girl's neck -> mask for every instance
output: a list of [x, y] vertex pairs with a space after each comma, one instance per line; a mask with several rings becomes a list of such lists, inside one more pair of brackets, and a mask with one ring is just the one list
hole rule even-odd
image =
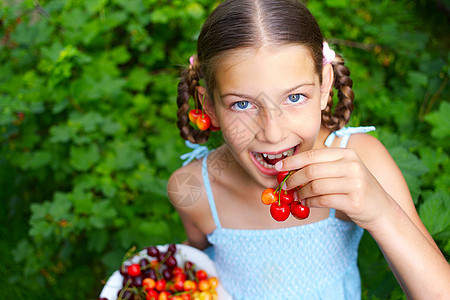
[[325, 144], [324, 146], [325, 141], [332, 131], [329, 129], [323, 126], [321, 126], [318, 135], [314, 144], [313, 149], [321, 149], [325, 148]]

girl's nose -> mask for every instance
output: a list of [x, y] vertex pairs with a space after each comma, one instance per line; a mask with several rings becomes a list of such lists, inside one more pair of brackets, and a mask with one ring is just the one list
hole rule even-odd
[[286, 136], [285, 127], [282, 120], [282, 114], [266, 113], [261, 118], [260, 123], [261, 121], [261, 129], [256, 135], [256, 139], [261, 142], [273, 144], [276, 144], [284, 140]]

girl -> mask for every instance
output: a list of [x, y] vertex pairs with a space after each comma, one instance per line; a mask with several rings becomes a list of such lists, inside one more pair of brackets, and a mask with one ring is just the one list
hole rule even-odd
[[[211, 130], [199, 131], [188, 125], [189, 98], [193, 97], [211, 119], [211, 127], [221, 129], [225, 143], [210, 153], [202, 146], [192, 153], [199, 159], [177, 170], [169, 180], [168, 193], [184, 224], [189, 244], [202, 250], [212, 245], [215, 263], [222, 283], [234, 299], [357, 299], [361, 297], [359, 272], [357, 266], [357, 247], [365, 228], [377, 242], [407, 296], [416, 299], [441, 299], [450, 295], [450, 267], [419, 218], [402, 174], [382, 144], [372, 136], [362, 133], [374, 128], [345, 128], [353, 108], [352, 81], [341, 57], [327, 47], [317, 23], [305, 6], [296, 0], [229, 0], [219, 5], [206, 21], [198, 38], [197, 53], [191, 60], [191, 65], [183, 73], [178, 89], [178, 124], [183, 138], [192, 143], [205, 143]], [[284, 184], [283, 190], [293, 190], [297, 200], [311, 209], [309, 217], [300, 221], [291, 216], [284, 222], [275, 221], [260, 200], [261, 194], [266, 188], [278, 186], [277, 172], [295, 171]], [[338, 90], [339, 102], [332, 114], [332, 85]], [[201, 193], [192, 194], [192, 188], [200, 188]], [[188, 205], [185, 198], [194, 195]], [[182, 180], [190, 184], [179, 185]]]

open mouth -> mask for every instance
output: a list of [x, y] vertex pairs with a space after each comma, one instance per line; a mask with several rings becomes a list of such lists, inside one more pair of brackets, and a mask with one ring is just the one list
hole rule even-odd
[[256, 161], [263, 167], [267, 169], [275, 169], [275, 164], [285, 158], [293, 155], [296, 147], [292, 147], [292, 148], [276, 154], [270, 153], [266, 153], [252, 152], [253, 155]]

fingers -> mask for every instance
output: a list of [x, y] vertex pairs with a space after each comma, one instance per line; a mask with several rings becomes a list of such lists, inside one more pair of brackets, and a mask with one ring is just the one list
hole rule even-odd
[[297, 192], [299, 199], [306, 199], [331, 194], [347, 194], [349, 190], [345, 183], [344, 185], [343, 180], [336, 178], [328, 178], [324, 179], [315, 180], [307, 184], [301, 188]]
[[327, 195], [323, 195], [302, 200], [303, 204], [309, 207], [322, 208], [334, 208], [344, 211], [346, 210], [342, 207], [346, 204], [347, 196], [343, 194], [329, 194]]
[[340, 178], [345, 176], [345, 171], [346, 167], [345, 163], [341, 161], [331, 162], [320, 163], [308, 165], [300, 169], [290, 176], [286, 182], [286, 190], [292, 189], [298, 186], [302, 186], [316, 179], [325, 178]]
[[325, 149], [319, 149], [306, 151], [284, 159], [275, 165], [276, 170], [281, 171], [285, 171], [296, 170], [304, 167], [311, 164], [325, 162], [336, 161], [342, 159], [347, 155], [348, 155], [349, 149], [337, 148], [329, 148]]

